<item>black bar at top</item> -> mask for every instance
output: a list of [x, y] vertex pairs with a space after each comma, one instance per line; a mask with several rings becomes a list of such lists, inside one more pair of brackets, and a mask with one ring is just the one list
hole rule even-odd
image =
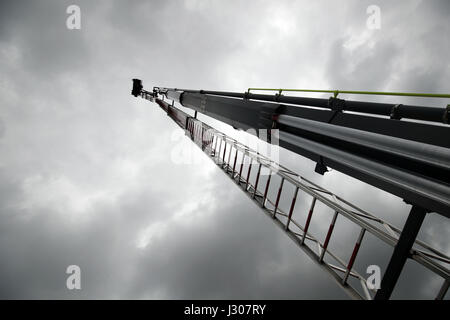
[[[436, 122], [447, 123], [448, 121], [446, 116], [447, 112], [446, 108], [408, 105], [388, 103], [379, 103], [338, 99], [343, 102], [342, 110], [387, 116], [391, 116], [395, 106], [395, 116], [399, 118], [404, 118], [427, 121]], [[167, 89], [194, 93], [198, 93], [246, 99], [267, 101], [308, 106], [331, 109], [330, 103], [330, 99], [303, 97], [286, 96], [280, 95], [270, 95], [246, 93], [200, 90], [176, 89]]]

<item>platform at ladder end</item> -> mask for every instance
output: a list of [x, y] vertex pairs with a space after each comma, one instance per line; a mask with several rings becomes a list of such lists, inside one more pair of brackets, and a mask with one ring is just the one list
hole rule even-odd
[[138, 79], [132, 79], [133, 83], [133, 85], [132, 89], [131, 94], [136, 97], [140, 95], [142, 91], [143, 87], [142, 82], [142, 80]]

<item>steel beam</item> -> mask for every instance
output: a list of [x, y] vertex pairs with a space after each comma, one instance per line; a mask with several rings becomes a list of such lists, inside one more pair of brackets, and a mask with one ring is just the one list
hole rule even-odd
[[197, 94], [218, 96], [273, 102], [300, 105], [309, 106], [326, 109], [333, 109], [333, 103], [338, 101], [341, 106], [342, 110], [378, 115], [382, 115], [392, 117], [398, 119], [405, 118], [435, 122], [448, 123], [448, 110], [445, 108], [409, 105], [390, 103], [382, 103], [348, 100], [333, 98], [328, 99], [304, 97], [284, 96], [279, 94], [271, 95], [260, 94], [216, 91], [180, 89], [174, 88], [159, 88], [165, 93], [169, 95], [173, 92], [182, 92], [188, 94]]
[[410, 212], [400, 237], [395, 247], [389, 263], [383, 277], [380, 288], [375, 295], [375, 300], [385, 300], [389, 299], [392, 293], [409, 255], [415, 240], [420, 229], [426, 214], [426, 210], [413, 204]]
[[337, 145], [332, 146], [284, 132], [279, 132], [279, 144], [283, 147], [309, 158], [314, 161], [318, 161], [321, 155], [323, 164], [384, 190], [388, 191], [412, 202], [418, 203], [422, 206], [450, 218], [450, 191], [448, 184], [439, 182], [397, 167], [378, 161], [374, 161], [366, 156], [359, 155], [339, 149]]

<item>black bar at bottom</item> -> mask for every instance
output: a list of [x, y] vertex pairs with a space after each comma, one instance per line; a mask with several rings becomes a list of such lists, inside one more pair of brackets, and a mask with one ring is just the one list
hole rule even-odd
[[410, 251], [420, 229], [426, 214], [426, 210], [420, 207], [413, 205], [396, 246], [382, 280], [380, 289], [377, 292], [374, 298], [376, 300], [385, 300], [389, 299], [391, 295], [409, 255]]

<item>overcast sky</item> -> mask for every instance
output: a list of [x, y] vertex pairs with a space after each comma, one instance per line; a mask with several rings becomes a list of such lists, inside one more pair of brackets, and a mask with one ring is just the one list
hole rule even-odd
[[[250, 87], [308, 88], [432, 92], [447, 92], [450, 78], [449, 1], [70, 1], [0, 1], [0, 298], [78, 298], [195, 299], [200, 298], [347, 299], [346, 294], [299, 249], [205, 156], [186, 138], [180, 138], [180, 130], [155, 104], [130, 96], [132, 78], [143, 79], [145, 88], [160, 86], [242, 91]], [[401, 227], [410, 208], [399, 199], [334, 171], [322, 176], [313, 173], [314, 163], [286, 151], [281, 153], [281, 162], [365, 209]], [[442, 283], [419, 266], [409, 263], [393, 298], [433, 298]], [[450, 225], [447, 220], [430, 213], [419, 236], [449, 254]], [[383, 268], [392, 249], [373, 244], [374, 250], [362, 251], [356, 263], [362, 274], [368, 264], [378, 264]], [[171, 157], [174, 144], [192, 149], [199, 157], [195, 164], [175, 164]], [[81, 266], [81, 291], [66, 289], [66, 267], [73, 264]], [[66, 29], [67, 8], [71, 3], [81, 7], [81, 30]], [[367, 29], [367, 7], [374, 4], [381, 8], [381, 29]], [[296, 206], [299, 214], [307, 209], [306, 199]], [[351, 253], [351, 246], [336, 249], [348, 257]], [[442, 107], [449, 102], [438, 100], [425, 103]], [[229, 126], [217, 125], [223, 130], [231, 132]], [[399, 104], [410, 100], [396, 98]], [[354, 241], [358, 233], [348, 236]]]

